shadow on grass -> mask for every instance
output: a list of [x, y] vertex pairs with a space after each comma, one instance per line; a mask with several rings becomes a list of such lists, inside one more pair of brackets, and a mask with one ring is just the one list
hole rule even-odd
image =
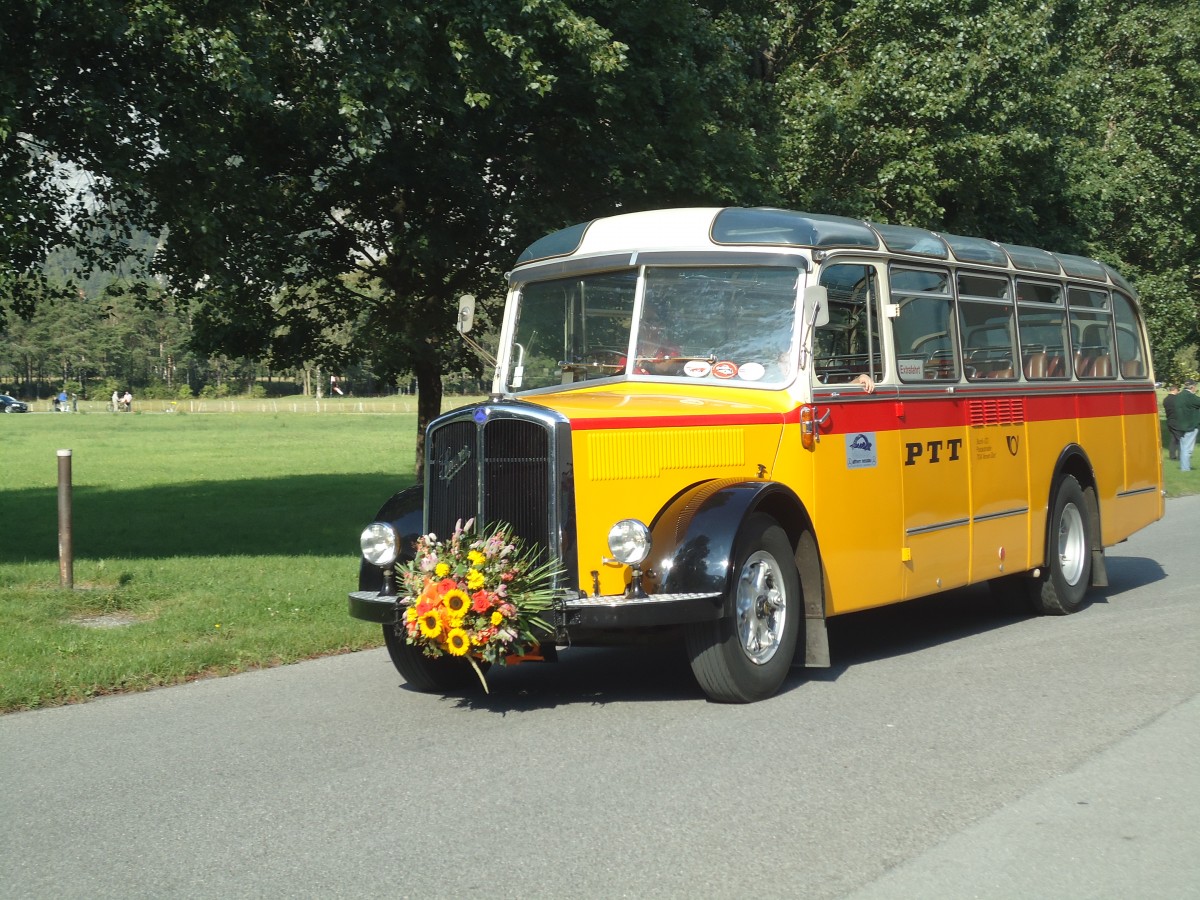
[[[358, 533], [391, 494], [413, 483], [413, 477], [362, 473], [294, 476], [275, 479], [192, 482], [130, 490], [109, 490], [76, 486], [73, 492], [73, 544], [76, 558], [164, 558], [186, 556], [267, 555], [358, 555]], [[0, 542], [0, 563], [58, 559], [57, 493], [56, 489], [5, 490], [0, 496], [0, 508], [7, 526]]]

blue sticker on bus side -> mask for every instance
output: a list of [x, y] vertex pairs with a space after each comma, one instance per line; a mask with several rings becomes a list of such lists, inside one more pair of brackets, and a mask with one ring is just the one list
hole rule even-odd
[[876, 435], [873, 431], [868, 433], [846, 433], [845, 438], [847, 469], [854, 469], [875, 467], [877, 463]]

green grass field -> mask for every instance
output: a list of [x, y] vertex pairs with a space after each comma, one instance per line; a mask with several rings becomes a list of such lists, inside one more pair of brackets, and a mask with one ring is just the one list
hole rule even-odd
[[[371, 412], [348, 399], [325, 404], [321, 413], [256, 408], [222, 414], [104, 413], [0, 416], [0, 711], [26, 709], [244, 670], [378, 645], [381, 629], [348, 617], [344, 595], [356, 586], [359, 531], [391, 493], [412, 483], [416, 412]], [[57, 454], [58, 449], [72, 449], [75, 568], [75, 591], [60, 590], [57, 536]], [[1200, 470], [1181, 474], [1177, 462], [1163, 462], [1169, 496], [1200, 491]]]
[[[379, 628], [348, 618], [344, 596], [357, 585], [358, 533], [390, 493], [412, 483], [416, 414], [113, 415], [98, 414], [0, 416], [0, 711], [79, 700], [113, 691], [138, 689], [377, 645]], [[75, 591], [60, 590], [57, 533], [57, 452], [72, 449]]]

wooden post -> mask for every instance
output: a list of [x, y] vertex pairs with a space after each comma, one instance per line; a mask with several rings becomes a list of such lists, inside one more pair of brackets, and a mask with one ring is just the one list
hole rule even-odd
[[58, 514], [60, 586], [65, 589], [73, 589], [72, 499], [72, 449], [61, 449], [57, 451], [58, 467]]

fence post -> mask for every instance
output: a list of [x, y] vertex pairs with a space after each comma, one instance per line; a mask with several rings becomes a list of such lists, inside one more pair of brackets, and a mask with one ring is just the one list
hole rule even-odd
[[57, 451], [58, 469], [58, 519], [60, 586], [64, 589], [73, 589], [73, 551], [72, 528], [72, 449], [61, 449]]

